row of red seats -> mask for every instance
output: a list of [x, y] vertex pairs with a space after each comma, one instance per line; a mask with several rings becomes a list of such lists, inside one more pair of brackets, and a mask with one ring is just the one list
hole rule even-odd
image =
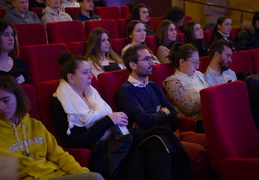
[[[124, 18], [128, 18], [130, 13], [130, 11], [129, 6], [125, 5], [124, 5], [120, 7], [119, 6], [115, 6], [99, 7], [94, 7], [94, 13], [98, 15], [103, 19], [113, 19]], [[74, 19], [76, 15], [80, 12], [80, 8], [78, 7], [68, 7], [66, 8], [65, 9], [66, 14], [67, 13]], [[39, 20], [42, 16], [42, 10], [45, 8], [43, 7], [34, 7], [30, 10], [33, 12], [39, 17]], [[6, 13], [7, 12], [5, 8], [0, 8], [0, 18], [2, 19]]]
[[[40, 23], [18, 24], [13, 24], [18, 33], [17, 34], [19, 45], [20, 47], [28, 45], [44, 44], [51, 43], [64, 43], [68, 44], [74, 42], [86, 41], [89, 34], [93, 29], [97, 27], [101, 27], [107, 30], [110, 34], [111, 38], [116, 43], [112, 46], [119, 55], [121, 50], [127, 43], [126, 38], [120, 39], [125, 36], [125, 34], [127, 23], [126, 19], [118, 19], [117, 22], [115, 20], [107, 19], [108, 20], [90, 21], [86, 21], [83, 26], [81, 21], [72, 21], [49, 23], [47, 25], [47, 31], [45, 31], [44, 25]], [[146, 42], [149, 48], [155, 53], [158, 45], [156, 37], [151, 37], [147, 36]], [[210, 44], [212, 39], [212, 30], [208, 30], [204, 32], [204, 41]], [[233, 28], [230, 35], [234, 39], [240, 30], [240, 28]], [[156, 17], [149, 23], [153, 22], [154, 27], [158, 25], [162, 18]], [[178, 33], [179, 42], [184, 43], [184, 33]], [[117, 46], [116, 42], [126, 42], [126, 43], [119, 43], [124, 46]]]
[[[40, 82], [57, 79], [59, 78], [59, 64], [56, 62], [61, 52], [69, 50], [74, 54], [80, 54], [79, 50], [83, 56], [84, 50], [86, 45], [85, 42], [77, 42], [75, 43], [71, 43], [68, 45], [63, 43], [59, 43], [40, 45], [23, 46], [20, 50], [20, 56], [25, 62], [27, 66], [30, 75], [32, 79], [33, 84], [37, 86]], [[254, 49], [247, 51], [239, 51], [233, 52], [231, 67], [235, 72], [245, 71], [246, 72], [250, 72], [250, 74], [255, 74], [259, 73], [259, 49]], [[199, 70], [204, 73], [209, 63], [209, 56], [199, 58], [201, 62]]]
[[73, 42], [86, 41], [89, 34], [94, 28], [100, 27], [108, 31], [110, 35], [111, 39], [121, 38], [118, 33], [118, 29], [125, 34], [127, 23], [125, 18], [120, 23], [116, 23], [116, 21], [111, 19], [106, 20], [86, 21], [86, 22], [76, 21], [69, 21], [61, 22], [47, 23], [45, 31], [44, 25], [41, 23], [17, 24], [13, 24], [15, 29], [17, 30], [17, 34], [18, 40], [20, 46], [33, 45], [39, 44], [56, 43], [64, 43], [69, 44], [67, 43]]

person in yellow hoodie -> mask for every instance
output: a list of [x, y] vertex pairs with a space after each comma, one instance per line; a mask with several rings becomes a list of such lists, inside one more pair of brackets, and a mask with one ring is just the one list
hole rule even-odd
[[57, 143], [54, 137], [45, 127], [41, 122], [30, 117], [28, 113], [29, 107], [29, 101], [22, 89], [12, 76], [2, 76], [0, 79], [0, 130], [1, 134], [0, 139], [0, 156], [14, 156], [18, 158], [18, 175], [19, 179], [24, 179], [28, 180], [33, 179], [44, 180], [48, 179], [57, 180], [103, 180], [103, 177], [99, 173], [90, 172], [88, 168], [80, 166], [71, 155], [63, 150]]

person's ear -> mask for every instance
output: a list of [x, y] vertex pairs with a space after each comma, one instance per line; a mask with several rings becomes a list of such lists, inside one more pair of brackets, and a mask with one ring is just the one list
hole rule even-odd
[[182, 57], [179, 61], [179, 65], [182, 66], [183, 66], [185, 61]]
[[217, 61], [220, 57], [220, 56], [219, 52], [215, 52], [214, 56], [216, 60], [217, 58]]
[[129, 36], [132, 40], [133, 36], [131, 33]]
[[132, 70], [135, 70], [137, 65], [135, 62], [130, 62], [129, 65]]
[[68, 74], [67, 77], [68, 82], [70, 83], [74, 83], [74, 79], [73, 74]]

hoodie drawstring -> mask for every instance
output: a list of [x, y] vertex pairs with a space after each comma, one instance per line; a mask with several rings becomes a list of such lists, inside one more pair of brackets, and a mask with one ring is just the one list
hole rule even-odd
[[28, 158], [30, 155], [29, 150], [27, 144], [26, 134], [25, 129], [23, 122], [21, 122], [22, 130], [23, 130], [24, 142], [25, 142], [24, 145], [26, 149], [26, 151], [23, 150], [23, 146], [21, 145], [21, 141], [20, 141], [16, 127], [14, 123], [11, 123], [12, 127], [13, 126], [16, 136], [16, 140], [17, 138], [18, 143], [23, 155], [27, 156]]

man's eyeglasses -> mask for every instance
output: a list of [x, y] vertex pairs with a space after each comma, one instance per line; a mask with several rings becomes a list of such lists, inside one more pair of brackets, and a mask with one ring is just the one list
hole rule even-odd
[[192, 63], [194, 66], [195, 64], [195, 66], [200, 64], [200, 61], [198, 61], [186, 60]]
[[136, 60], [139, 61], [145, 61], [149, 62], [153, 61], [153, 60], [152, 56], [146, 56], [146, 57], [140, 60]]

